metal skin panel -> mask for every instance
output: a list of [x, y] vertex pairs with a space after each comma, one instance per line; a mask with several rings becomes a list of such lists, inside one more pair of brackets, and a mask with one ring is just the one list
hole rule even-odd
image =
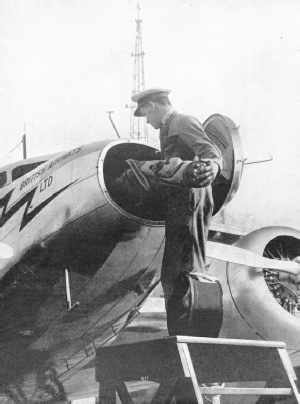
[[[77, 198], [80, 194], [85, 192], [86, 187], [90, 187], [91, 197], [85, 202], [91, 205], [85, 207], [85, 213], [89, 213], [106, 202], [97, 183], [97, 173], [95, 168], [99, 151], [94, 144], [95, 152], [91, 153], [94, 148], [88, 147], [75, 148], [68, 153], [63, 153], [15, 181], [8, 187], [3, 188], [0, 192], [3, 208], [2, 213], [1, 240], [12, 246], [14, 250], [14, 255], [11, 260], [0, 261], [1, 278], [9, 268], [20, 260], [24, 253], [34, 246], [45, 242], [51, 235], [82, 215], [82, 211], [79, 209], [82, 198]], [[77, 165], [81, 164], [85, 169], [78, 173], [74, 167], [74, 158]], [[91, 180], [96, 183], [96, 187], [91, 184]], [[10, 216], [10, 212], [15, 210], [14, 214]], [[61, 158], [69, 154], [68, 158]], [[4, 204], [4, 199], [9, 199]]]
[[[153, 158], [156, 152], [151, 147], [124, 140], [114, 142], [104, 141], [74, 149], [56, 156], [39, 167], [0, 190], [0, 212], [1, 240], [14, 248], [14, 257], [0, 260], [1, 287], [0, 292], [0, 363], [7, 363], [5, 367], [0, 367], [0, 396], [14, 397], [15, 402], [54, 402], [66, 400], [70, 392], [80, 394], [81, 387], [77, 376], [83, 367], [91, 368], [96, 347], [112, 342], [128, 320], [138, 314], [138, 308], [159, 280], [163, 248], [164, 230], [161, 221], [145, 219], [129, 214], [108, 196], [107, 186], [112, 180], [109, 174], [114, 170], [111, 162], [117, 159], [121, 168], [125, 166], [125, 158]], [[76, 308], [68, 312], [66, 303], [65, 267], [69, 268], [71, 303], [80, 302]], [[105, 172], [98, 167], [103, 149]], [[110, 162], [105, 164], [106, 153]]]

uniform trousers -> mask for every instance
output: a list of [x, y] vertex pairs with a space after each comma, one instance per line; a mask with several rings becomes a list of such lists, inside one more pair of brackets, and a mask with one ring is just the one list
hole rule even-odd
[[205, 272], [206, 243], [213, 210], [213, 200], [211, 186], [203, 188], [195, 188], [187, 189], [174, 187], [168, 191], [166, 201], [165, 238], [165, 246], [162, 265], [161, 276], [161, 280], [166, 306], [172, 292], [175, 280], [182, 271], [194, 272]]

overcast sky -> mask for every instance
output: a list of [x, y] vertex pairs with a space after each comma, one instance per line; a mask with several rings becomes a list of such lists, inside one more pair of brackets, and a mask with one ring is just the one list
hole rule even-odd
[[[269, 151], [274, 158], [273, 163], [246, 166], [241, 187], [227, 214], [238, 219], [239, 224], [244, 221], [247, 227], [257, 227], [258, 223], [267, 224], [284, 224], [300, 228], [299, 204], [300, 200], [299, 148], [300, 124], [300, 2], [296, 0], [140, 0], [144, 57], [146, 87], [159, 86], [171, 89], [170, 99], [177, 110], [196, 115], [202, 122], [213, 113], [223, 113], [239, 125], [245, 156], [252, 159], [267, 158]], [[137, 12], [135, 0], [0, 0], [0, 88], [1, 92], [0, 127], [1, 140], [0, 165], [7, 164], [6, 154], [20, 142], [26, 124], [29, 157], [65, 150], [84, 143], [106, 138], [116, 139], [116, 135], [108, 118], [107, 110], [114, 110], [112, 117], [121, 136], [129, 137], [130, 113], [124, 106], [130, 102], [134, 61], [130, 53], [134, 51]], [[23, 157], [20, 147], [13, 155], [14, 160]], [[151, 131], [151, 142], [158, 136]]]

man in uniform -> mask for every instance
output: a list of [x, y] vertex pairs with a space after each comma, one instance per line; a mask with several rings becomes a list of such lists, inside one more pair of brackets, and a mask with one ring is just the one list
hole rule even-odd
[[[161, 158], [165, 165], [175, 161], [175, 172], [180, 175], [179, 167], [185, 167], [178, 186], [170, 186], [167, 190], [165, 229], [166, 233], [165, 246], [161, 275], [161, 280], [165, 297], [166, 305], [171, 294], [175, 280], [180, 273], [185, 270], [189, 272], [205, 272], [205, 251], [208, 232], [213, 210], [213, 202], [211, 184], [222, 168], [222, 159], [220, 151], [212, 141], [207, 137], [201, 124], [195, 117], [178, 113], [172, 106], [168, 97], [170, 90], [158, 88], [152, 88], [132, 95], [132, 100], [138, 104], [134, 115], [138, 117], [144, 116], [153, 127], [160, 130]], [[162, 167], [157, 163], [155, 167]]]

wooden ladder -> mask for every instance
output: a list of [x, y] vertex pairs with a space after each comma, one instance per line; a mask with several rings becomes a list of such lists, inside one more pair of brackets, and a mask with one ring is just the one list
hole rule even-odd
[[[281, 342], [210, 338], [178, 336], [154, 340], [99, 348], [96, 353], [96, 379], [99, 383], [99, 399], [101, 404], [111, 404], [116, 402], [116, 391], [123, 404], [134, 404], [125, 382], [139, 381], [160, 383], [150, 404], [169, 403], [174, 396], [179, 403], [203, 403], [203, 395], [212, 395], [213, 403], [219, 403], [219, 395], [258, 395], [295, 396], [296, 402], [300, 404], [300, 397], [295, 382], [296, 376], [287, 353], [285, 344]], [[222, 383], [237, 383], [240, 382], [266, 382], [266, 388], [258, 387], [241, 388], [235, 387], [222, 387]]]

